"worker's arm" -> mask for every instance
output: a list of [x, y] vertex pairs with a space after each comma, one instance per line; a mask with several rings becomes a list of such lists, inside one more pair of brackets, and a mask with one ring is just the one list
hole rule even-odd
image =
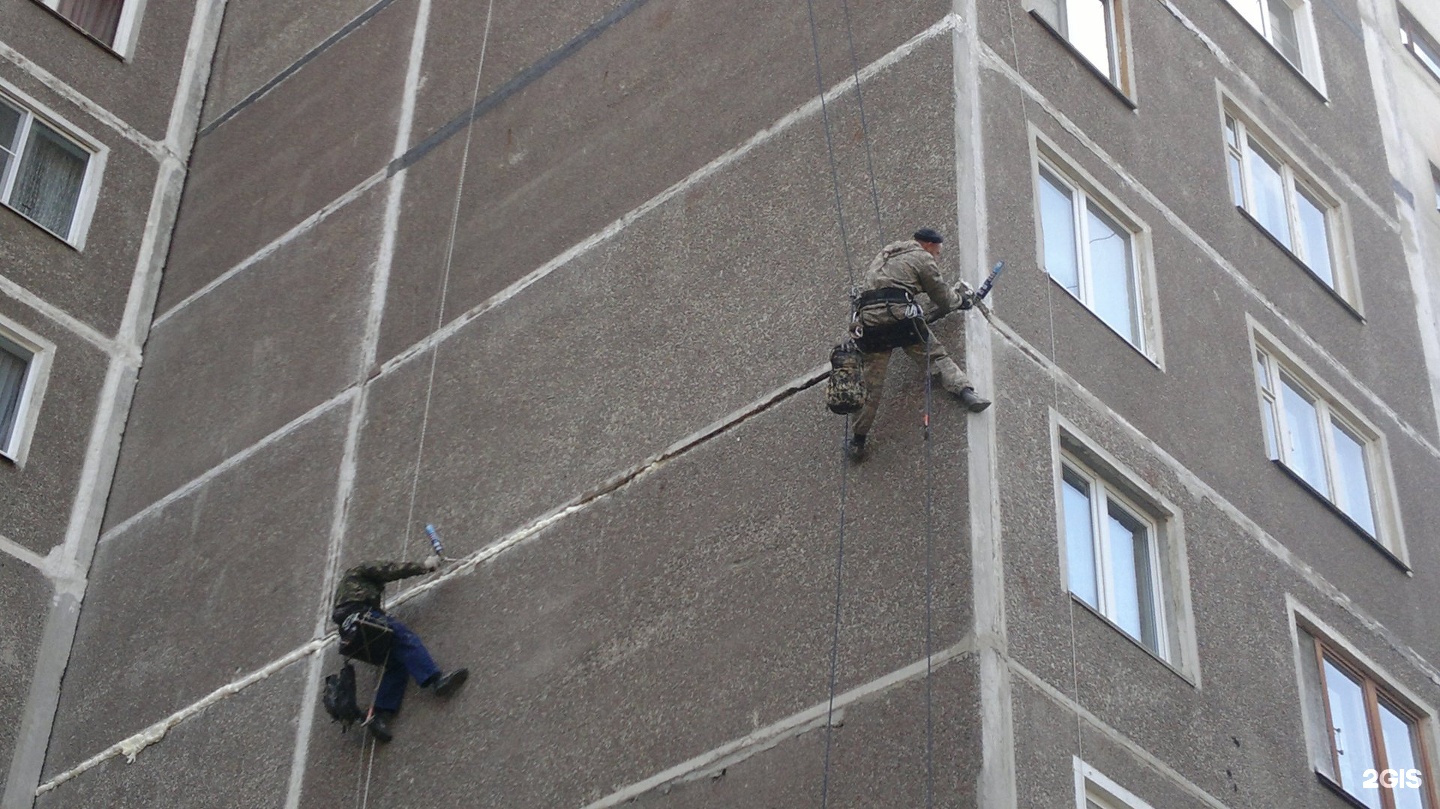
[[916, 259], [913, 265], [917, 280], [923, 290], [936, 306], [935, 314], [941, 315], [962, 307], [964, 300], [961, 294], [945, 282], [941, 275], [940, 269], [934, 258], [928, 254], [923, 254]]
[[373, 561], [362, 563], [352, 568], [351, 572], [373, 581], [384, 583], [420, 575], [430, 572], [435, 569], [424, 563], [385, 561]]

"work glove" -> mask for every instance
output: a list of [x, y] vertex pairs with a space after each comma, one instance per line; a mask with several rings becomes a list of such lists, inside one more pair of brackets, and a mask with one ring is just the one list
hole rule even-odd
[[966, 282], [962, 280], [955, 285], [954, 290], [961, 300], [957, 308], [961, 310], [967, 310], [972, 308], [977, 301], [974, 291]]
[[441, 566], [443, 561], [441, 556], [432, 554], [425, 559], [423, 563], [424, 567], [429, 571], [437, 571]]

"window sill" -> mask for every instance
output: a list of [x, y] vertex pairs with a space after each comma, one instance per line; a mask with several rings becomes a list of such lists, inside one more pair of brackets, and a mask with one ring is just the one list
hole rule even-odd
[[1068, 289], [1063, 286], [1046, 270], [1046, 274], [1050, 283], [1061, 288], [1062, 292], [1075, 301], [1092, 317], [1124, 343], [1129, 348], [1161, 372], [1165, 372], [1165, 368], [1157, 358], [1136, 345], [1103, 319], [1089, 306]]
[[104, 52], [123, 63], [128, 63], [129, 59], [114, 48], [111, 44], [107, 43], [91, 34], [57, 11], [39, 0], [32, 1], [44, 10], [98, 47]]
[[1413, 577], [1413, 571], [1409, 565], [1327, 497], [1308, 482], [1302, 476], [1279, 459], [1271, 459], [1272, 463], [1288, 477], [1317, 499], [1345, 524], [1362, 537], [1388, 560], [1407, 575]]
[[79, 247], [67, 239], [60, 236], [37, 222], [22, 212], [5, 203], [0, 203], [0, 208], [8, 211], [12, 213], [28, 225], [38, 230], [51, 238], [55, 239], [68, 248], [77, 252], [81, 252]]
[[1351, 794], [1343, 787], [1326, 774], [1316, 769], [1315, 774], [1320, 783], [1329, 790], [1345, 801], [1351, 806], [1357, 809], [1369, 809], [1369, 806], [1359, 799]]
[[1035, 10], [1031, 9], [1028, 14], [1047, 31], [1087, 70], [1095, 77], [1131, 111], [1136, 111], [1138, 107], [1137, 103], [1126, 94], [1125, 90], [1115, 84], [1110, 77], [1098, 68], [1065, 37], [1059, 32]]
[[1297, 255], [1274, 235], [1268, 228], [1241, 206], [1236, 206], [1236, 210], [1249, 222], [1253, 225], [1273, 244], [1279, 249], [1295, 264], [1314, 280], [1320, 287], [1348, 313], [1362, 324], [1367, 323], [1364, 315], [1329, 283], [1312, 269]]
[[1254, 26], [1244, 15], [1229, 2], [1224, 3], [1241, 23], [1273, 53], [1288, 70], [1301, 80], [1302, 84], [1312, 92], [1321, 103], [1329, 105], [1330, 101], [1324, 89], [1313, 79], [1299, 67], [1295, 64]]
[[1131, 634], [1072, 592], [1068, 592], [1071, 601], [1104, 623], [1187, 684], [1193, 688], [1199, 689], [1194, 679], [1183, 670], [1137, 640]]

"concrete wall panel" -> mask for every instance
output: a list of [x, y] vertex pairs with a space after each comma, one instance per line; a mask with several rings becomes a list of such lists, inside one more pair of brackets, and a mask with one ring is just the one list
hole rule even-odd
[[197, 142], [156, 312], [162, 313], [384, 167], [392, 154], [415, 12], [414, 3], [393, 3], [259, 100]]
[[[791, 42], [805, 31], [802, 18], [773, 45], [805, 49], [770, 60], [792, 66], [775, 73], [785, 81], [756, 84], [748, 61], [733, 59], [733, 48], [716, 42], [706, 20], [686, 21], [678, 10], [660, 34], [642, 22], [663, 9], [659, 3], [640, 10], [475, 124], [456, 239], [445, 315], [448, 319], [476, 305], [779, 119], [815, 95], [815, 74], [807, 40]], [[953, 174], [953, 101], [940, 78], [951, 75], [949, 37], [940, 37], [874, 80], [864, 99], [889, 239], [909, 234], [915, 226], [911, 211], [930, 222], [955, 221], [941, 216], [952, 205], [929, 195]], [[804, 132], [804, 150], [785, 154], [739, 193], [773, 199], [762, 207], [735, 199], [730, 217], [742, 211], [764, 239], [744, 245], [733, 239], [720, 244], [743, 253], [736, 261], [774, 263], [776, 254], [828, 248], [837, 243], [833, 208], [807, 207], [827, 200], [829, 168], [822, 145], [807, 136], [822, 134], [819, 120], [806, 119], [781, 136], [788, 145]], [[391, 356], [434, 327], [455, 201], [454, 168], [413, 169], [425, 179], [408, 186], [396, 275], [405, 279], [388, 309], [380, 356]], [[861, 132], [852, 97], [831, 109], [854, 245], [865, 255], [878, 250]], [[931, 19], [908, 17], [876, 27], [886, 46], [868, 46], [864, 58], [875, 58], [928, 25]], [[442, 159], [457, 167], [464, 135], [457, 135], [425, 160]], [[696, 4], [684, 13], [743, 13], [730, 5]], [[685, 240], [720, 241], [716, 233], [684, 233]], [[703, 211], [724, 203], [696, 197], [690, 204]], [[826, 84], [839, 83], [846, 71], [831, 68]], [[796, 195], [806, 206], [798, 217], [789, 213]], [[782, 242], [783, 230], [800, 238]]]
[[114, 757], [37, 799], [36, 809], [102, 809], [151, 809], [155, 807], [200, 807], [226, 809], [284, 805], [297, 721], [295, 713], [307, 684], [305, 665], [294, 665], [171, 728], [163, 739], [143, 750], [132, 764]]
[[71, 660], [65, 676], [46, 765], [47, 778], [56, 774], [279, 657], [310, 638], [320, 601], [329, 599], [320, 592], [347, 411], [342, 408], [306, 425], [284, 444], [262, 452], [98, 546]]
[[39, 571], [8, 556], [0, 556], [0, 611], [6, 618], [0, 631], [0, 761], [8, 762], [14, 752], [20, 724], [23, 718], [45, 622], [53, 591], [51, 585]]
[[52, 342], [56, 347], [47, 384], [23, 469], [8, 459], [0, 459], [0, 532], [7, 538], [43, 556], [64, 541], [85, 458], [86, 446], [75, 438], [91, 434], [109, 360], [97, 349], [10, 298], [0, 297], [0, 315]]
[[[397, 611], [425, 637], [441, 666], [469, 665], [472, 682], [446, 705], [415, 693], [397, 723], [397, 740], [377, 760], [376, 787], [392, 800], [430, 806], [451, 800], [458, 783], [443, 778], [408, 785], [397, 774], [423, 768], [474, 773], [486, 785], [476, 799], [533, 805], [578, 805], [773, 722], [824, 700], [832, 628], [839, 492], [838, 424], [822, 407], [820, 390], [813, 388], [715, 437], [556, 524], [467, 576], [455, 578]], [[850, 483], [839, 688], [853, 688], [924, 657], [925, 514], [919, 436], [890, 437], [890, 453], [853, 473]], [[961, 424], [949, 411], [939, 417], [935, 465], [934, 648], [953, 646], [968, 630], [968, 544], [964, 539], [964, 455], [953, 450]], [[348, 741], [320, 733], [314, 743], [307, 801], [340, 800], [331, 790], [351, 788], [343, 774], [325, 771], [346, 761], [332, 749]], [[395, 553], [393, 535], [346, 547], [345, 562]], [[463, 526], [451, 532], [452, 545], [463, 552], [474, 540]]]

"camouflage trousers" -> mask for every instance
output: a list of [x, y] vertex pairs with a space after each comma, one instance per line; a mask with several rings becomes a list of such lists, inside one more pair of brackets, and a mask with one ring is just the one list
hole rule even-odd
[[[957, 396], [970, 385], [969, 379], [952, 358], [943, 343], [932, 336], [928, 344], [920, 343], [902, 348], [922, 370], [926, 367], [927, 352], [931, 374], [939, 377], [944, 389]], [[863, 357], [864, 379], [866, 390], [865, 405], [853, 422], [853, 432], [857, 435], [866, 435], [874, 421], [881, 401], [885, 380], [893, 349], [884, 351], [865, 353]]]

